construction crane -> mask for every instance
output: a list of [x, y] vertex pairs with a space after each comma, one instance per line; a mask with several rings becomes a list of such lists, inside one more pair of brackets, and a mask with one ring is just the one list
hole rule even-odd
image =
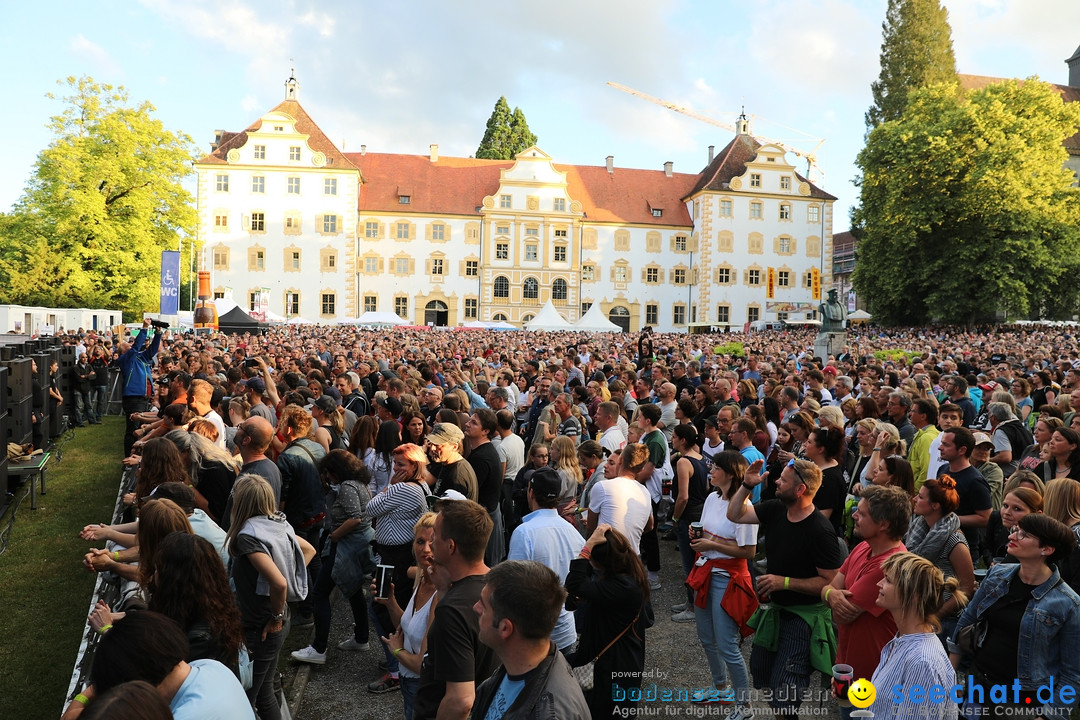
[[[687, 108], [653, 96], [618, 83], [608, 81], [607, 85], [626, 93], [695, 119], [730, 131], [738, 134], [741, 130], [736, 126], [696, 112]], [[820, 184], [824, 185], [824, 173], [817, 164], [817, 151], [826, 140], [821, 139], [813, 150], [809, 152], [795, 148], [783, 142], [762, 136], [754, 135], [755, 139], [763, 143], [772, 144], [807, 161], [807, 178], [812, 181], [812, 172], [816, 171], [820, 178]], [[745, 122], [745, 112], [739, 117]]]

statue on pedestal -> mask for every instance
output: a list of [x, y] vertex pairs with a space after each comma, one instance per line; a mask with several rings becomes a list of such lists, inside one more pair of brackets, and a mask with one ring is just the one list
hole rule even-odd
[[829, 356], [838, 357], [842, 352], [847, 341], [846, 322], [846, 309], [840, 301], [836, 289], [829, 289], [826, 300], [820, 304], [818, 308], [822, 318], [821, 330], [814, 343], [815, 355], [823, 360], [828, 360]]
[[822, 317], [821, 333], [845, 332], [846, 310], [838, 297], [838, 293], [836, 289], [830, 289], [826, 300], [819, 305], [819, 310]]

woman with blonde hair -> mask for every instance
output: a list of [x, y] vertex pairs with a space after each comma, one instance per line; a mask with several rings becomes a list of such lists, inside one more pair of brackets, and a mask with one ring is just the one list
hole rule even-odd
[[[873, 686], [884, 688], [949, 687], [955, 684], [955, 672], [943, 647], [936, 635], [942, 629], [937, 616], [943, 597], [950, 596], [962, 607], [968, 598], [959, 588], [956, 578], [946, 578], [933, 563], [912, 553], [900, 552], [886, 559], [882, 565], [883, 577], [878, 583], [879, 591], [876, 604], [892, 614], [897, 629], [896, 636], [882, 648], [879, 662], [871, 678]], [[957, 704], [949, 702], [932, 704], [908, 699], [897, 702], [888, 691], [878, 696], [871, 708], [874, 718], [920, 718], [924, 720], [957, 718]]]
[[554, 439], [549, 447], [551, 466], [559, 475], [562, 481], [562, 485], [557, 507], [559, 514], [570, 523], [577, 525], [577, 498], [582, 482], [583, 475], [577, 458], [576, 445], [573, 437], [559, 436]]
[[1076, 539], [1077, 545], [1065, 560], [1058, 562], [1058, 569], [1063, 580], [1075, 591], [1080, 587], [1080, 483], [1069, 479], [1056, 479], [1047, 484], [1043, 495], [1044, 505], [1044, 514], [1068, 526]]
[[837, 406], [826, 406], [821, 408], [818, 414], [818, 426], [824, 428], [835, 427], [843, 431], [845, 428], [845, 420], [842, 409]]
[[893, 424], [879, 421], [876, 426], [874, 446], [866, 472], [866, 477], [872, 478], [877, 470], [877, 466], [884, 457], [891, 455], [905, 456], [906, 452], [906, 444], [900, 437], [897, 427]]
[[229, 452], [203, 436], [181, 430], [173, 430], [166, 434], [166, 438], [175, 444], [181, 456], [182, 466], [187, 469], [191, 484], [196, 490], [196, 505], [208, 513], [215, 522], [224, 522], [226, 505], [240, 466]]
[[[393, 593], [389, 598], [374, 598], [374, 603], [387, 608], [392, 627], [398, 627], [397, 631], [381, 637], [389, 656], [396, 659], [406, 720], [413, 720], [412, 706], [419, 680], [422, 661], [426, 650], [426, 635], [438, 598], [437, 590], [433, 578], [434, 568], [432, 546], [436, 513], [426, 512], [414, 523], [412, 549], [415, 565], [409, 569], [413, 579], [412, 593], [407, 605], [402, 609]], [[388, 673], [372, 686], [391, 681], [392, 676]]]
[[854, 447], [849, 443], [850, 450], [848, 456], [847, 471], [849, 479], [849, 494], [858, 495], [862, 487], [868, 487], [873, 484], [870, 462], [874, 452], [878, 421], [872, 418], [864, 418], [855, 422]]
[[289, 622], [288, 597], [306, 597], [308, 590], [306, 565], [315, 554], [315, 549], [302, 538], [297, 536], [283, 514], [277, 510], [273, 489], [261, 476], [245, 473], [234, 484], [231, 522], [227, 537], [230, 556], [230, 576], [234, 584], [246, 643], [253, 661], [253, 681], [248, 693], [249, 701], [254, 702], [261, 720], [280, 720], [280, 705], [274, 691], [274, 679], [277, 673], [278, 654], [288, 634]]

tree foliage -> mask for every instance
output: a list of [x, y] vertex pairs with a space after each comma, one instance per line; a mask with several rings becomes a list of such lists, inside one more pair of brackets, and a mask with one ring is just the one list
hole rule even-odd
[[883, 39], [880, 58], [880, 78], [872, 84], [873, 104], [867, 112], [865, 118], [868, 128], [872, 129], [883, 122], [898, 119], [907, 105], [909, 90], [934, 84], [952, 82], [956, 77], [955, 62], [947, 13], [938, 0], [889, 0], [886, 18], [883, 24]]
[[9, 215], [0, 216], [0, 297], [5, 302], [63, 307], [118, 307], [131, 313], [158, 309], [160, 251], [177, 248], [182, 239], [194, 231], [196, 216], [191, 196], [180, 183], [191, 170], [193, 145], [188, 135], [170, 132], [152, 114], [155, 108], [147, 102], [130, 106], [127, 91], [83, 77], [60, 81], [71, 94], [63, 99], [64, 109], [47, 124], [55, 136], [51, 144], [40, 153], [24, 193]]
[[859, 240], [853, 282], [876, 318], [890, 324], [919, 324], [931, 319], [968, 323], [1003, 312], [1014, 318], [1046, 310], [1050, 303], [1075, 302], [1075, 259], [1080, 248], [1080, 190], [1071, 186], [1073, 174], [1062, 167], [1067, 157], [1061, 142], [1080, 126], [1080, 103], [1067, 105], [1052, 87], [1035, 79], [1006, 81], [962, 94], [955, 85], [944, 84], [913, 91], [903, 115], [872, 130], [859, 157], [861, 199], [851, 219]]
[[515, 155], [537, 143], [537, 138], [529, 129], [524, 113], [517, 107], [511, 112], [505, 96], [500, 96], [487, 123], [485, 134], [475, 154], [476, 158], [495, 159], [513, 159]]

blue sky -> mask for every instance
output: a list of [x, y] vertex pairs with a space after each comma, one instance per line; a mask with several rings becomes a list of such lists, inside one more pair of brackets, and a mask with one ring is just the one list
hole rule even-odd
[[[282, 99], [289, 68], [295, 64], [303, 105], [331, 138], [346, 150], [426, 154], [430, 143], [439, 143], [441, 154], [467, 156], [475, 151], [494, 103], [501, 94], [524, 111], [541, 147], [559, 162], [600, 165], [612, 154], [617, 166], [660, 169], [669, 159], [680, 172], [698, 172], [706, 163], [708, 146], [724, 147], [732, 133], [606, 87], [612, 80], [730, 124], [743, 104], [755, 118], [754, 132], [808, 150], [825, 140], [817, 152], [826, 190], [839, 197], [833, 230], [847, 229], [848, 209], [856, 200], [854, 159], [862, 145], [870, 82], [876, 78], [886, 0], [550, 0], [540, 3], [458, 0], [397, 2], [273, 0], [103, 0], [99, 2], [6, 3], [0, 36], [5, 52], [7, 109], [2, 124], [9, 142], [0, 144], [0, 209], [7, 210], [21, 194], [38, 152], [51, 140], [44, 126], [61, 104], [45, 97], [62, 77], [84, 75], [128, 89], [133, 101], [150, 100], [167, 128], [186, 132], [204, 152], [216, 129], [240, 130]], [[959, 72], [1068, 82], [1065, 61], [1080, 44], [1080, 0], [947, 0]]]

